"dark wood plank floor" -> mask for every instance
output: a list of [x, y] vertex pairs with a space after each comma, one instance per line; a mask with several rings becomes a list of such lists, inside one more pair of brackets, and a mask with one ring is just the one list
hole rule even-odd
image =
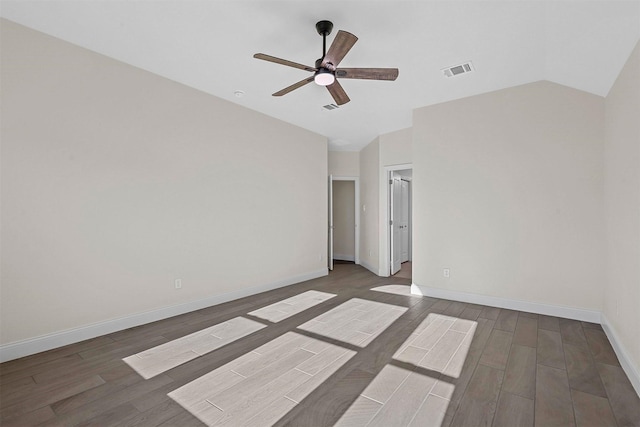
[[[195, 426], [204, 424], [167, 394], [182, 387], [293, 331], [327, 347], [348, 349], [350, 358], [299, 397], [276, 400], [256, 416], [245, 418], [247, 425], [327, 426], [331, 425], [546, 426], [640, 426], [640, 401], [624, 373], [600, 325], [478, 305], [406, 295], [410, 279], [378, 277], [357, 265], [339, 264], [329, 276], [119, 332], [9, 362], [0, 365], [0, 424], [4, 426], [64, 426], [87, 425]], [[146, 380], [121, 359], [240, 316], [266, 325], [259, 330]], [[357, 344], [317, 333], [300, 327], [355, 298], [395, 308], [393, 322]], [[247, 313], [311, 290], [337, 295], [275, 323]], [[442, 346], [427, 344], [431, 338], [424, 328], [434, 315]], [[448, 346], [458, 350], [455, 356], [439, 365], [437, 351]], [[457, 357], [462, 370], [451, 374], [450, 367]], [[248, 408], [261, 404], [257, 401], [244, 401]], [[384, 288], [388, 293], [371, 289], [388, 285], [400, 285]], [[366, 327], [377, 324], [374, 315]], [[464, 353], [459, 350], [469, 338]], [[306, 375], [316, 373], [308, 368]]]

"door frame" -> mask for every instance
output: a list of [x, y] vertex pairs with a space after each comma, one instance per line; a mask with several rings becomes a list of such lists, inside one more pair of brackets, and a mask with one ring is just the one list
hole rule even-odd
[[[389, 180], [394, 171], [413, 169], [412, 163], [384, 166], [382, 174], [384, 185], [384, 197], [381, 199], [385, 209], [381, 209], [382, 217], [382, 228], [384, 231], [381, 235], [382, 241], [380, 247], [382, 252], [380, 259], [382, 263], [380, 267], [381, 276], [386, 277], [391, 276], [391, 239], [390, 235], [392, 229], [389, 223], [390, 219], [390, 204], [391, 200]], [[411, 225], [410, 230], [410, 242], [413, 243], [413, 228]], [[412, 195], [410, 201], [410, 209], [413, 210]], [[410, 217], [413, 218], [412, 211]], [[413, 256], [410, 257], [413, 261]], [[413, 188], [410, 190], [413, 192]]]
[[[354, 181], [354, 205], [355, 221], [354, 240], [355, 238], [354, 252], [355, 264], [360, 264], [360, 214], [359, 210], [360, 198], [360, 190], [359, 177], [349, 176], [336, 176], [330, 175], [331, 181]], [[331, 253], [333, 252], [331, 247]]]
[[404, 181], [407, 185], [408, 193], [407, 207], [408, 213], [407, 211], [408, 216], [407, 227], [409, 228], [408, 239], [408, 246], [407, 261], [412, 261], [412, 235], [411, 231], [413, 227], [412, 220], [412, 195], [413, 197], [412, 188], [412, 177], [402, 177], [400, 181]]
[[334, 246], [334, 234], [333, 211], [333, 175], [330, 174], [328, 178], [328, 244], [327, 248], [328, 252], [327, 257], [328, 270], [331, 271], [334, 269], [334, 262], [333, 258]]
[[393, 275], [400, 271], [401, 267], [401, 245], [398, 244], [398, 239], [401, 239], [401, 232], [398, 226], [401, 207], [402, 196], [401, 179], [394, 176], [394, 172], [388, 172], [389, 202], [389, 210], [388, 208], [389, 219], [388, 223], [389, 229], [389, 260], [390, 268], [389, 275]]

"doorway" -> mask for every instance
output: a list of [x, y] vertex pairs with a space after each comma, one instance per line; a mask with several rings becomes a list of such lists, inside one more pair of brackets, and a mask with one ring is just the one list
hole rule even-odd
[[329, 182], [329, 205], [330, 209], [329, 216], [329, 257], [328, 268], [333, 271], [333, 264], [346, 262], [360, 264], [359, 253], [359, 181], [357, 177], [349, 177], [331, 176]]
[[388, 170], [388, 196], [389, 204], [388, 208], [389, 222], [389, 272], [392, 276], [412, 279], [412, 205], [412, 169]]

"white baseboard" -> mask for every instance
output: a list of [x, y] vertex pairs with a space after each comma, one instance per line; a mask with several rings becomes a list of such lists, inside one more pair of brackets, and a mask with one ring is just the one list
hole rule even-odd
[[197, 310], [274, 289], [328, 275], [328, 270], [324, 268], [319, 270], [293, 277], [282, 279], [271, 283], [259, 285], [198, 300], [162, 308], [66, 330], [7, 344], [0, 346], [0, 363], [48, 350], [137, 326]]
[[333, 257], [334, 260], [348, 261], [355, 262], [355, 257], [356, 256], [352, 255], [334, 254]]
[[609, 340], [618, 358], [622, 368], [627, 375], [638, 396], [640, 396], [640, 372], [637, 366], [635, 366], [626, 348], [619, 339], [616, 331], [603, 313], [601, 316], [603, 329]]
[[427, 287], [415, 284], [411, 284], [411, 294], [413, 294], [471, 303], [541, 314], [578, 320], [596, 323], [601, 323], [601, 313], [597, 311], [533, 302], [489, 296], [443, 289]]

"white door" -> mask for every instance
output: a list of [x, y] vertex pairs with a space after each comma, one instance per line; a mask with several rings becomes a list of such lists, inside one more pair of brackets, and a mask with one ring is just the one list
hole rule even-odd
[[333, 270], [334, 267], [333, 262], [333, 233], [334, 229], [333, 222], [333, 179], [332, 175], [329, 175], [328, 182], [328, 266], [329, 270]]
[[[399, 178], [394, 177], [389, 180], [391, 186], [390, 193], [390, 203], [391, 255], [391, 275], [395, 274], [401, 269], [401, 250], [402, 246], [401, 241], [401, 212], [402, 208], [401, 197], [401, 182]], [[390, 178], [393, 175], [390, 172]]]
[[409, 186], [409, 182], [401, 179], [401, 216], [400, 220], [401, 236], [401, 262], [409, 261], [409, 242], [410, 238], [409, 233], [409, 201], [410, 195]]

